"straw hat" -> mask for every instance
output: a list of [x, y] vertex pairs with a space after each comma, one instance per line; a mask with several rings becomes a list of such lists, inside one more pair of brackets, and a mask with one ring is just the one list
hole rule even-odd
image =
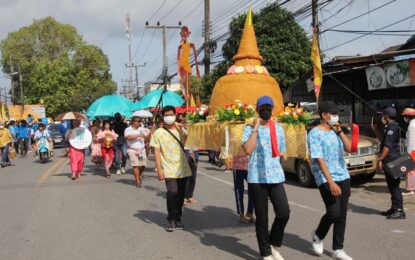
[[404, 116], [415, 116], [415, 109], [413, 108], [405, 108], [402, 114]]

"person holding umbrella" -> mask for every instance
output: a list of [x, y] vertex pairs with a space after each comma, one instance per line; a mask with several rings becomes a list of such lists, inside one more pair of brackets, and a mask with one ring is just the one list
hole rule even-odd
[[111, 167], [114, 157], [114, 146], [116, 139], [117, 141], [118, 135], [112, 129], [112, 127], [109, 121], [104, 121], [103, 124], [103, 129], [98, 132], [97, 136], [98, 140], [100, 140], [102, 145], [101, 146], [102, 158], [103, 156], [106, 173], [107, 178], [111, 177], [110, 168]]
[[80, 127], [80, 121], [79, 119], [75, 119], [71, 121], [71, 125], [72, 127], [66, 132], [66, 136], [65, 138], [69, 145], [69, 150], [70, 162], [72, 174], [71, 179], [74, 180], [80, 177], [82, 171], [83, 171], [85, 156], [85, 149], [79, 149], [75, 148], [71, 143], [70, 145], [70, 140], [74, 137], [73, 130], [74, 129]]

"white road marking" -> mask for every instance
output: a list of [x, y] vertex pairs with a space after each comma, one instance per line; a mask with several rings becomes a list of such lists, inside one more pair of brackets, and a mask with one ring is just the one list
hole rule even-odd
[[[234, 185], [233, 183], [210, 175], [205, 173], [198, 170], [198, 174], [200, 174], [201, 175], [217, 181], [230, 186], [233, 187]], [[302, 204], [290, 201], [289, 200], [289, 204], [294, 206], [312, 211], [320, 213], [324, 213], [325, 212]]]

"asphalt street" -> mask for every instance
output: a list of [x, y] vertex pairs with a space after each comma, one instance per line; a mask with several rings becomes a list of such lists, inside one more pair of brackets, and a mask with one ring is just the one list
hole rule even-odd
[[[183, 215], [185, 230], [168, 233], [163, 229], [166, 219], [165, 185], [157, 180], [152, 160], [146, 171], [143, 188], [136, 188], [129, 167], [127, 174], [105, 178], [103, 171], [95, 171], [89, 157], [86, 158], [86, 168], [80, 180], [70, 181], [70, 170], [67, 158], [56, 157], [46, 164], [40, 164], [29, 154], [27, 158], [18, 158], [13, 161], [14, 166], [0, 169], [0, 235], [0, 259], [112, 259], [259, 259], [254, 224], [240, 224], [235, 209], [232, 176], [221, 169], [206, 163], [207, 157], [203, 155], [199, 166], [195, 196], [199, 203], [186, 206]], [[415, 197], [405, 198], [407, 220], [389, 221], [378, 214], [389, 206], [389, 196], [382, 176], [377, 176], [370, 183], [354, 182], [348, 216], [345, 249], [355, 259], [413, 259], [415, 252]], [[291, 217], [287, 227], [281, 254], [287, 259], [331, 259], [331, 231], [325, 241], [325, 256], [316, 257], [311, 250], [310, 235], [324, 213], [324, 208], [318, 190], [300, 187], [293, 176], [287, 175], [286, 189], [291, 209]], [[274, 215], [270, 205], [269, 215], [272, 220]], [[57, 151], [58, 156], [63, 151]]]

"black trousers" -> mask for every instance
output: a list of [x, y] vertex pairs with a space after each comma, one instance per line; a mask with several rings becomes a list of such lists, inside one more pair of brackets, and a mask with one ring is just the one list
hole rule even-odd
[[167, 216], [168, 221], [174, 221], [179, 222], [181, 221], [182, 211], [185, 195], [186, 188], [186, 184], [188, 180], [188, 177], [180, 178], [181, 179], [169, 178], [165, 179], [166, 186], [167, 190], [167, 204], [168, 218]]
[[[256, 216], [256, 232], [260, 253], [264, 257], [272, 254], [271, 245], [278, 247], [282, 245], [285, 227], [289, 219], [290, 211], [285, 190], [283, 183], [275, 184], [263, 184], [249, 183], [248, 189], [252, 191]], [[268, 229], [268, 197], [269, 197], [273, 206], [275, 214], [275, 218], [270, 233]]]
[[197, 162], [193, 163], [191, 163], [190, 166], [192, 174], [192, 175], [188, 177], [188, 182], [187, 180], [186, 187], [185, 198], [188, 199], [193, 198], [193, 194], [195, 189], [197, 172]]
[[322, 217], [319, 225], [315, 233], [322, 241], [325, 238], [332, 224], [333, 224], [333, 250], [343, 249], [345, 233], [347, 212], [348, 204], [351, 193], [350, 179], [349, 179], [335, 183], [341, 188], [341, 196], [339, 197], [332, 196], [329, 188], [327, 183], [323, 184], [319, 186], [320, 193], [326, 208], [326, 214]]
[[387, 186], [391, 195], [392, 208], [397, 209], [403, 209], [403, 199], [402, 192], [400, 186], [400, 182], [401, 182], [400, 178], [395, 179], [395, 178], [390, 175], [385, 169], [384, 171], [387, 184]]

